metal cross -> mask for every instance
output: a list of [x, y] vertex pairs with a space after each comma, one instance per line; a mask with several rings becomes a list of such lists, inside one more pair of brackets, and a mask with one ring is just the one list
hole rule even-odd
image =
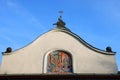
[[63, 11], [61, 11], [63, 10], [59, 11], [60, 15], [60, 18], [61, 20], [62, 16]]

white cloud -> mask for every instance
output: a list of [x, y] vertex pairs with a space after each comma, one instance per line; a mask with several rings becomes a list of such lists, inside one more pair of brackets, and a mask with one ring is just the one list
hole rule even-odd
[[25, 22], [32, 23], [34, 26], [35, 24], [34, 28], [38, 28], [39, 25], [39, 30], [41, 27], [41, 30], [45, 30], [45, 29], [42, 25], [38, 20], [35, 16], [34, 18], [34, 14], [33, 16], [26, 8], [25, 10], [25, 7], [20, 4], [19, 5], [16, 1], [12, 0], [5, 0], [6, 6], [8, 6], [9, 10], [12, 10], [10, 11], [16, 14], [15, 16], [17, 17], [18, 16], [23, 17], [21, 18], [27, 21]]
[[[0, 14], [0, 15], [2, 14], [7, 15], [2, 17], [2, 18], [6, 19], [2, 22], [6, 25], [2, 25], [2, 27], [0, 27], [0, 37], [2, 41], [0, 44], [5, 47], [5, 46], [7, 47], [9, 46], [6, 46], [9, 45], [10, 46], [14, 48], [14, 49], [18, 49], [18, 48], [22, 47], [27, 44], [34, 40], [37, 36], [38, 38], [38, 35], [42, 33], [46, 30], [36, 17], [33, 16], [35, 15], [33, 15], [26, 9], [25, 8], [25, 7], [20, 4], [15, 1], [17, 0], [3, 0], [2, 3], [4, 6], [4, 10], [5, 10], [9, 13], [4, 14], [4, 12]], [[7, 45], [5, 45], [2, 42], [4, 42], [6, 41], [7, 42]], [[40, 30], [40, 33], [36, 32], [37, 29], [37, 31]], [[9, 17], [6, 17], [7, 16]], [[27, 41], [29, 42], [26, 42]]]
[[8, 6], [15, 7], [17, 6], [15, 3], [10, 0], [6, 0], [6, 3]]

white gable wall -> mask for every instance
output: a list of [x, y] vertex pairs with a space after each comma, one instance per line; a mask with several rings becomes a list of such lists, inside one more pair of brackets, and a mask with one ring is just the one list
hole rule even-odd
[[91, 73], [102, 74], [111, 74], [111, 73], [115, 74], [118, 72], [115, 57], [115, 55], [108, 55], [96, 52], [92, 50], [85, 46], [80, 42], [72, 36], [66, 33], [62, 32], [58, 30], [53, 30], [47, 33], [46, 33], [40, 37], [35, 41], [29, 45], [23, 48], [8, 54], [9, 55], [3, 55], [2, 63], [1, 67], [1, 71], [0, 73], [3, 74], [39, 74], [46, 73], [46, 61], [45, 57], [48, 52], [52, 50], [64, 50], [69, 52], [70, 54], [71, 52], [73, 63], [73, 73], [87, 73], [87, 74]]

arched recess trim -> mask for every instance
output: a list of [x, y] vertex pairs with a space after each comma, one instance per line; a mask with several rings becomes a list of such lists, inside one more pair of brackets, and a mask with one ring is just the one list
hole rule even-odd
[[51, 74], [66, 74], [73, 73], [73, 65], [72, 56], [69, 52], [62, 50], [53, 50], [55, 51], [51, 51], [46, 54], [44, 62], [44, 73]]

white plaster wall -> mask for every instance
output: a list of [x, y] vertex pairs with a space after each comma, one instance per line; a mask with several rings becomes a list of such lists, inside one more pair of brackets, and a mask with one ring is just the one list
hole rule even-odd
[[10, 55], [4, 55], [2, 61], [1, 69], [0, 74], [39, 74], [46, 73], [46, 67], [45, 69], [46, 62], [45, 64], [46, 60], [44, 58], [47, 53], [52, 50], [64, 50], [70, 52], [73, 58], [73, 69], [74, 73], [83, 73], [87, 74], [91, 73], [100, 74], [111, 74], [111, 73], [115, 74], [118, 72], [116, 63], [115, 56], [113, 55], [107, 55], [95, 52], [96, 51], [91, 50], [88, 48], [84, 46], [84, 45], [74, 38], [66, 33], [54, 30], [51, 31], [43, 35], [36, 40], [34, 42], [27, 46], [21, 49], [14, 52], [10, 53]]

